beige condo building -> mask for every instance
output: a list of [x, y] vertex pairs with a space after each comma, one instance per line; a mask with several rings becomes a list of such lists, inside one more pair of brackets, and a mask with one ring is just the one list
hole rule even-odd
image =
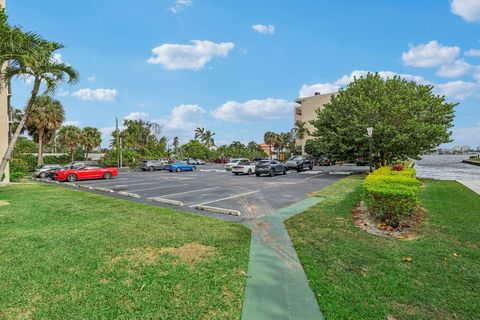
[[[9, 106], [9, 90], [7, 86], [3, 85], [0, 88], [0, 160], [3, 159], [4, 154], [7, 148], [9, 139], [9, 120], [8, 116]], [[5, 176], [2, 182], [9, 182], [9, 172], [8, 165], [5, 174]], [[0, 8], [5, 8], [5, 0], [0, 0]], [[3, 68], [6, 66], [0, 66]]]
[[306, 124], [305, 126], [308, 130], [310, 134], [305, 135], [303, 139], [296, 139], [296, 146], [300, 148], [301, 146], [302, 154], [306, 154], [304, 149], [306, 141], [313, 138], [311, 135], [315, 130], [314, 126], [309, 121], [314, 120], [318, 117], [316, 111], [323, 108], [324, 105], [330, 101], [332, 96], [337, 93], [331, 93], [325, 94], [315, 93], [315, 95], [310, 97], [300, 98], [295, 101], [300, 105], [295, 107], [294, 112], [294, 125], [297, 121], [301, 121]]

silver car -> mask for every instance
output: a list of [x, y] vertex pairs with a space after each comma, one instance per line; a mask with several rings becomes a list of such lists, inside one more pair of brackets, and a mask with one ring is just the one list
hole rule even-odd
[[56, 164], [48, 164], [41, 166], [42, 167], [36, 169], [35, 174], [36, 177], [41, 178], [51, 177], [54, 175], [55, 171], [59, 170], [63, 168], [63, 166]]

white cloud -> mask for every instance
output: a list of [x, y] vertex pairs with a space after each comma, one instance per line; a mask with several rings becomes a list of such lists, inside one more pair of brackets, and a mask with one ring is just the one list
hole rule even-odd
[[480, 57], [480, 49], [471, 49], [467, 51], [463, 54], [466, 56], [471, 57]]
[[189, 70], [200, 70], [214, 57], [227, 57], [229, 53], [234, 47], [234, 43], [230, 42], [216, 43], [206, 40], [192, 40], [190, 44], [163, 44], [151, 50], [154, 56], [148, 59], [146, 63], [155, 64], [159, 64], [168, 70], [178, 70], [182, 69]]
[[300, 90], [299, 95], [299, 97], [307, 97], [315, 95], [317, 93], [324, 94], [337, 92], [340, 88], [340, 86], [332, 83], [316, 83], [318, 84], [308, 85], [304, 84]]
[[149, 114], [148, 113], [140, 112], [131, 112], [122, 119], [127, 120], [148, 120], [149, 116]]
[[56, 93], [57, 96], [62, 97], [66, 97], [70, 95], [70, 91], [61, 89]]
[[[100, 133], [104, 136], [111, 136], [114, 131], [115, 131], [116, 127], [105, 127], [100, 129]], [[106, 139], [101, 139], [104, 140]]]
[[467, 63], [462, 59], [458, 59], [460, 60], [457, 60], [452, 63], [443, 65], [438, 69], [437, 74], [438, 76], [447, 77], [459, 77], [468, 73], [472, 71], [474, 68], [473, 66]]
[[170, 7], [171, 12], [176, 13], [180, 12], [181, 11], [186, 7], [190, 6], [194, 3], [193, 2], [192, 0], [176, 0], [173, 5], [174, 6]]
[[231, 122], [250, 122], [275, 120], [293, 116], [293, 107], [297, 104], [283, 99], [278, 99], [266, 98], [268, 99], [259, 100], [255, 99], [244, 102], [229, 101], [217, 108], [212, 112], [213, 116], [218, 119]]
[[186, 140], [193, 138], [193, 132], [196, 127], [203, 126], [203, 122], [204, 116], [206, 112], [201, 106], [197, 105], [186, 104], [182, 104], [173, 108], [170, 113], [167, 117], [156, 120], [159, 124], [163, 125], [162, 135], [163, 134], [169, 137], [179, 136], [181, 139]]
[[256, 24], [251, 26], [253, 30], [261, 34], [272, 35], [275, 33], [275, 26], [271, 25]]
[[88, 83], [89, 82], [93, 82], [97, 79], [96, 78], [95, 74], [92, 75], [87, 78]]
[[[354, 81], [355, 78], [366, 77], [369, 71], [361, 70], [355, 70], [348, 75], [344, 75], [332, 83], [320, 83], [309, 85], [304, 84], [298, 93], [300, 98], [311, 96], [313, 96], [316, 92], [320, 92], [322, 94], [330, 93], [338, 91], [341, 87], [345, 86]], [[399, 76], [409, 81], [414, 81], [420, 84], [431, 84], [431, 82], [420, 76], [409, 74], [402, 74], [391, 71], [379, 71], [378, 73], [381, 78], [386, 79], [392, 78], [395, 76]]]
[[462, 81], [453, 81], [445, 83], [439, 84], [435, 86], [435, 90], [438, 94], [447, 96], [447, 97], [459, 100], [461, 100], [472, 97], [479, 98], [480, 96], [480, 83], [468, 82]]
[[80, 121], [76, 120], [72, 120], [70, 121], [66, 121], [62, 124], [65, 126], [70, 125], [79, 127], [80, 125]]
[[476, 0], [451, 0], [451, 12], [462, 17], [464, 19], [469, 22], [480, 21], [480, 1]]
[[72, 96], [74, 96], [81, 100], [104, 101], [111, 101], [115, 100], [118, 95], [118, 91], [114, 89], [95, 89], [85, 88], [76, 91], [72, 93]]
[[453, 61], [459, 56], [460, 52], [460, 48], [456, 46], [450, 47], [442, 45], [438, 42], [434, 40], [424, 44], [420, 44], [416, 46], [410, 45], [409, 51], [402, 53], [402, 60], [406, 66], [422, 67], [433, 67], [440, 66]]

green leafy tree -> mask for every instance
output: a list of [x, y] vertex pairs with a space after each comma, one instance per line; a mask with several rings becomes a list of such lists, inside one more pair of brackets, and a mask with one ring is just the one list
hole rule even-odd
[[373, 127], [373, 139], [374, 153], [381, 165], [409, 158], [418, 158], [426, 152], [435, 148], [440, 144], [450, 142], [451, 129], [454, 116], [454, 107], [458, 104], [446, 102], [445, 97], [436, 95], [432, 91], [434, 86], [428, 85], [422, 85], [397, 77], [385, 80], [378, 75], [369, 73], [366, 77], [356, 79], [336, 95], [332, 99], [322, 110], [317, 111], [318, 119], [311, 122], [316, 129], [314, 136], [318, 138], [318, 146], [326, 155], [338, 160], [350, 160], [359, 157], [367, 158], [368, 152], [368, 137], [366, 137], [366, 127]]
[[304, 139], [306, 136], [311, 134], [306, 126], [306, 122], [298, 120], [295, 122], [295, 126], [293, 130], [296, 139], [301, 140], [301, 151], [303, 155], [305, 152], [305, 144]]
[[204, 159], [208, 159], [210, 156], [210, 150], [203, 144], [200, 141], [196, 140], [190, 140], [189, 142], [185, 144], [180, 147], [180, 153], [183, 157], [188, 158]]
[[276, 133], [272, 132], [269, 131], [264, 134], [264, 141], [269, 147], [269, 154], [271, 160], [272, 158], [272, 146], [276, 144], [278, 138]]
[[72, 163], [75, 159], [75, 152], [80, 145], [82, 134], [81, 129], [75, 126], [71, 125], [61, 127], [58, 134], [58, 139], [61, 146], [68, 150]]
[[84, 127], [81, 133], [81, 143], [83, 147], [85, 154], [85, 159], [88, 159], [88, 156], [94, 149], [99, 147], [101, 143], [101, 134], [99, 130], [97, 128], [93, 127]]
[[213, 136], [216, 134], [210, 131], [211, 130], [206, 130], [204, 135], [202, 141], [207, 148], [209, 148], [209, 149], [215, 146], [215, 142]]
[[26, 137], [21, 136], [17, 141], [17, 143], [14, 150], [14, 155], [16, 155], [24, 153], [33, 153], [37, 151], [38, 149], [38, 144], [31, 140]]
[[32, 107], [39, 93], [42, 82], [45, 87], [44, 93], [53, 93], [59, 84], [66, 82], [72, 84], [77, 82], [78, 78], [78, 74], [72, 67], [53, 58], [53, 54], [58, 50], [63, 48], [62, 44], [44, 40], [34, 33], [24, 33], [19, 27], [11, 27], [8, 23], [3, 9], [0, 13], [0, 40], [0, 65], [9, 61], [8, 67], [1, 71], [0, 82], [0, 86], [4, 89], [13, 77], [30, 77], [33, 81], [33, 86], [30, 97], [24, 110], [23, 115], [11, 139], [0, 164], [0, 181], [4, 175], [7, 164], [11, 158], [14, 147], [23, 129]]
[[37, 166], [43, 165], [43, 146], [50, 141], [58, 128], [60, 128], [64, 120], [64, 115], [65, 113], [63, 107], [60, 102], [47, 95], [43, 95], [36, 98], [35, 102], [33, 104], [26, 122], [26, 125], [29, 132], [34, 138], [34, 140], [38, 142]]

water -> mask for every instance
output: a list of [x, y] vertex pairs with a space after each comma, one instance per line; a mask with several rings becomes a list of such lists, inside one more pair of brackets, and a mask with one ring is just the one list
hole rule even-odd
[[415, 161], [415, 168], [417, 171], [417, 176], [424, 178], [431, 178], [445, 180], [480, 180], [480, 166], [478, 166], [462, 163], [462, 160], [468, 159], [469, 155], [426, 155], [420, 160]]

